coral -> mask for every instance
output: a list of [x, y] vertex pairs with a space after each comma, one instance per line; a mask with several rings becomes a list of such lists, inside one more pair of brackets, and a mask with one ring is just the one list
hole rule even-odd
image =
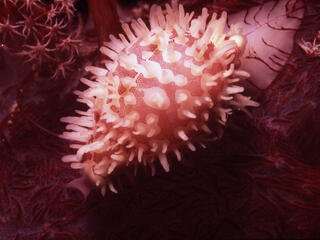
[[[25, 0], [7, 1], [0, 2], [0, 33], [1, 47], [7, 49], [12, 52], [25, 57], [26, 63], [30, 64], [34, 72], [42, 71], [41, 74], [48, 78], [55, 78], [59, 75], [55, 74], [60, 71], [65, 74], [67, 68], [60, 70], [57, 68], [64, 66], [66, 62], [72, 62], [63, 59], [72, 59], [80, 54], [78, 50], [81, 42], [79, 37], [80, 33], [80, 23], [78, 27], [74, 17], [75, 13], [74, 1], [67, 1], [59, 0], [50, 2], [30, 0], [24, 1]], [[43, 66], [47, 68], [44, 70]]]
[[318, 31], [318, 34], [316, 38], [315, 36], [312, 43], [304, 40], [305, 39], [300, 39], [300, 41], [298, 41], [298, 43], [301, 48], [305, 53], [307, 56], [312, 57], [320, 57], [320, 44], [317, 44], [317, 39], [320, 39], [320, 31]]
[[131, 21], [131, 25], [124, 23], [122, 27], [126, 35], [120, 34], [120, 40], [111, 35], [111, 42], [106, 42], [100, 51], [112, 60], [103, 60], [104, 67], [89, 66], [85, 69], [93, 75], [90, 81], [84, 78], [80, 80], [89, 87], [83, 91], [76, 91], [78, 101], [88, 105], [88, 111], [75, 111], [81, 116], [73, 117], [65, 117], [60, 120], [69, 123], [61, 137], [72, 141], [71, 148], [77, 149], [77, 154], [64, 156], [63, 161], [70, 162], [73, 169], [83, 169], [84, 173], [105, 193], [107, 185], [112, 191], [116, 191], [108, 176], [118, 167], [131, 163], [148, 165], [154, 170], [153, 162], [158, 158], [165, 171], [169, 171], [168, 155], [174, 153], [177, 159], [181, 160], [181, 150], [186, 146], [192, 151], [196, 151], [196, 145], [217, 139], [220, 129], [234, 109], [245, 111], [247, 106], [258, 106], [258, 104], [242, 94], [245, 89], [237, 83], [249, 77], [249, 73], [239, 69], [238, 60], [244, 47], [245, 39], [241, 36], [240, 31], [234, 24], [228, 33], [224, 33], [227, 17], [224, 11], [219, 18], [215, 12], [207, 22], [209, 15], [205, 7], [200, 16], [193, 19], [193, 13], [185, 13], [182, 5], [178, 5], [175, 0], [171, 5], [167, 4], [165, 13], [158, 5], [153, 5], [150, 10], [150, 30], [141, 19]]

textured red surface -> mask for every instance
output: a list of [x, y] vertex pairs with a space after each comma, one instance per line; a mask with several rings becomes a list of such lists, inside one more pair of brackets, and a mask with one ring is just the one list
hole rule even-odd
[[[58, 121], [63, 116], [70, 115], [79, 107], [72, 92], [78, 86], [79, 69], [75, 70], [68, 80], [52, 81], [35, 77], [27, 66], [23, 66], [21, 59], [10, 56], [0, 49], [0, 181], [0, 239], [150, 239], [303, 239], [320, 239], [320, 105], [320, 58], [307, 58], [296, 44], [293, 55], [274, 83], [267, 89], [256, 95], [262, 106], [252, 110], [252, 119], [239, 112], [231, 116], [222, 139], [209, 145], [207, 149], [191, 153], [186, 151], [184, 163], [171, 162], [171, 171], [166, 175], [157, 164], [157, 174], [153, 177], [141, 167], [136, 178], [132, 175], [132, 168], [119, 169], [114, 176], [114, 181], [120, 193], [116, 195], [109, 192], [104, 198], [95, 190], [84, 203], [79, 192], [65, 187], [67, 183], [81, 175], [59, 159], [69, 151], [67, 143], [57, 137], [63, 130], [64, 125]], [[309, 0], [307, 14], [297, 35], [311, 41], [319, 28], [320, 4]], [[241, 8], [253, 5], [254, 1], [237, 1]], [[231, 5], [221, 3], [218, 8], [231, 8]], [[10, 114], [16, 100], [18, 107]], [[201, 8], [205, 1], [200, 1]]]

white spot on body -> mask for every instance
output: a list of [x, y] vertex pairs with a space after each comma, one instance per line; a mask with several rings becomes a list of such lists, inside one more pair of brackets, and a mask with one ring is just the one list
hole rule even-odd
[[169, 108], [170, 104], [170, 100], [166, 92], [162, 89], [158, 87], [150, 87], [152, 88], [143, 89], [144, 93], [144, 95], [143, 99], [146, 105], [147, 105], [155, 109], [161, 110], [165, 110]]

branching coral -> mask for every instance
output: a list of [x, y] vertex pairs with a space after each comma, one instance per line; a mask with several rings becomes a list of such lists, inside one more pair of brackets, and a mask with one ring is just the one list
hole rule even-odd
[[[11, 1], [7, 0], [0, 2], [0, 33], [1, 47], [6, 49], [12, 52], [26, 57], [26, 63], [31, 64], [34, 71], [42, 70], [44, 75], [53, 78], [57, 77], [59, 72], [65, 73], [72, 65], [73, 61], [65, 61], [65, 59], [72, 59], [79, 54], [78, 50], [80, 45], [79, 32], [73, 19], [75, 11], [74, 1], [57, 0], [47, 4], [43, 1], [27, 0], [28, 1], [21, 0]], [[42, 66], [46, 66], [45, 71], [43, 70]], [[62, 66], [66, 67], [59, 70]]]

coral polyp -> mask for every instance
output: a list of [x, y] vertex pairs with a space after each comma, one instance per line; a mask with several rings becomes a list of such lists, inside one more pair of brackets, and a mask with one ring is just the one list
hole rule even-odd
[[66, 72], [70, 72], [70, 68], [75, 66], [76, 59], [79, 55], [79, 50], [81, 43], [80, 36], [82, 27], [81, 23], [77, 22], [75, 4], [73, 0], [38, 1], [37, 0], [6, 0], [0, 2], [0, 48], [23, 57], [25, 63], [31, 67], [33, 72], [46, 78], [57, 79], [60, 77], [66, 78]]
[[104, 195], [107, 185], [111, 190], [116, 191], [109, 178], [115, 168], [132, 163], [142, 163], [154, 169], [153, 162], [158, 159], [165, 171], [169, 171], [168, 154], [173, 153], [179, 161], [182, 157], [182, 149], [186, 147], [193, 151], [200, 145], [217, 137], [219, 128], [226, 123], [228, 115], [235, 109], [245, 111], [247, 106], [259, 106], [256, 102], [243, 95], [244, 88], [238, 84], [242, 80], [248, 78], [249, 74], [239, 68], [239, 59], [245, 44], [245, 40], [236, 24], [225, 32], [227, 15], [224, 11], [219, 18], [215, 12], [210, 18], [207, 9], [203, 9], [200, 16], [193, 18], [193, 13], [185, 13], [182, 5], [178, 5], [176, 1], [172, 1], [171, 5], [166, 3], [164, 11], [160, 6], [154, 5], [150, 8], [149, 27], [140, 19], [134, 20], [129, 24], [124, 23], [122, 27], [125, 35], [119, 33], [119, 39], [111, 35], [110, 40], [101, 47], [100, 51], [110, 59], [102, 62], [105, 67], [87, 66], [86, 70], [92, 74], [91, 79], [80, 79], [88, 88], [83, 91], [76, 91], [78, 101], [88, 105], [87, 111], [76, 111], [80, 116], [61, 118], [62, 122], [69, 123], [61, 137], [72, 141], [71, 147], [77, 150], [75, 154], [64, 156], [62, 160], [71, 163], [71, 168], [83, 170], [84, 174], [99, 186]]

